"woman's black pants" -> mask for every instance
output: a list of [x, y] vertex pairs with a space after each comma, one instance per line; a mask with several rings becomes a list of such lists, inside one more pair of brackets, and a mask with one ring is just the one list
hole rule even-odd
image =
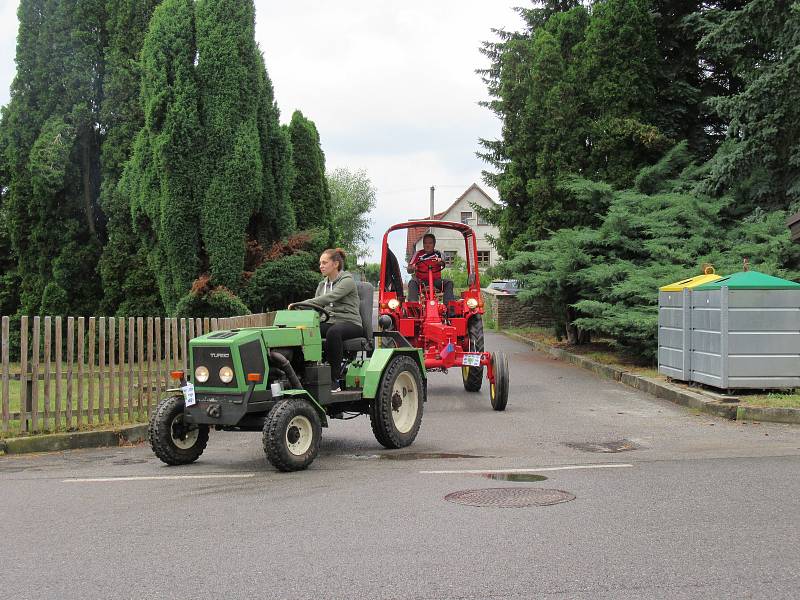
[[331, 377], [333, 384], [340, 378], [344, 341], [350, 339], [364, 337], [364, 331], [361, 326], [347, 322], [339, 322], [331, 324], [323, 322], [320, 326], [321, 334], [325, 340], [324, 350], [331, 369]]

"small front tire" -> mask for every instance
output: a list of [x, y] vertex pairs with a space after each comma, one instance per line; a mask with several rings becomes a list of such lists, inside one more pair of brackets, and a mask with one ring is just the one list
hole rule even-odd
[[169, 465], [180, 465], [192, 463], [197, 460], [206, 448], [209, 436], [209, 425], [189, 425], [184, 423], [184, 398], [180, 396], [171, 396], [160, 401], [151, 416], [148, 429], [148, 435], [152, 450], [160, 460]]
[[504, 411], [507, 405], [509, 388], [509, 371], [507, 358], [503, 352], [494, 352], [491, 356], [494, 378], [494, 382], [490, 384], [490, 399], [492, 407], [495, 411]]
[[[484, 330], [481, 315], [476, 315], [469, 319], [468, 324], [469, 351], [473, 352], [484, 352]], [[477, 367], [462, 367], [462, 377], [464, 389], [469, 392], [477, 392], [481, 389], [483, 378], [483, 366]]]
[[318, 455], [321, 435], [321, 420], [314, 406], [305, 399], [287, 399], [277, 403], [270, 412], [265, 420], [263, 432], [263, 447], [269, 462], [280, 471], [289, 472], [306, 469]]

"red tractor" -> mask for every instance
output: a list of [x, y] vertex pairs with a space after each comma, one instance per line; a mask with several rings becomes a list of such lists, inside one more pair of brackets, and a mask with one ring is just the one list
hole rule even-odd
[[[426, 220], [400, 223], [389, 228], [383, 237], [379, 294], [379, 326], [382, 331], [379, 335], [384, 345], [410, 345], [423, 350], [426, 370], [446, 372], [450, 368], [461, 367], [464, 389], [475, 393], [481, 389], [483, 378], [483, 366], [490, 385], [490, 399], [493, 410], [503, 411], [507, 405], [509, 382], [508, 362], [503, 352], [485, 352], [483, 321], [484, 305], [481, 293], [475, 234], [469, 225], [455, 222]], [[453, 300], [445, 304], [434, 287], [434, 272], [444, 265], [431, 263], [427, 271], [427, 281], [419, 281], [419, 301], [414, 302], [406, 300], [398, 261], [388, 245], [388, 237], [391, 232], [410, 228], [443, 229], [461, 232], [465, 245], [467, 287]]]

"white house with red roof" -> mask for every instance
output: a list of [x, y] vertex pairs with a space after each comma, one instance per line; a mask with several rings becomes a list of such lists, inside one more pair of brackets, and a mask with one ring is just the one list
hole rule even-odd
[[[498, 227], [489, 224], [479, 216], [472, 205], [488, 208], [495, 208], [499, 205], [487, 195], [477, 184], [474, 183], [445, 210], [434, 214], [434, 220], [440, 220], [460, 222], [468, 224], [475, 231], [479, 266], [484, 268], [495, 265], [499, 259], [496, 251], [486, 239], [487, 235], [495, 237], [499, 236]], [[430, 219], [426, 218], [410, 220], [420, 220], [421, 226], [407, 229], [406, 260], [407, 262], [416, 251], [422, 248], [422, 237], [430, 230], [436, 237], [436, 248], [443, 252], [446, 260], [451, 260], [455, 255], [465, 259], [465, 246], [463, 236], [457, 231], [435, 228], [429, 228], [423, 225], [424, 221]]]

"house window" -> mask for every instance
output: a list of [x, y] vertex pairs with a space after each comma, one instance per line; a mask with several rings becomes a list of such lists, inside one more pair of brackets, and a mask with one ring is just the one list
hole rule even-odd
[[490, 266], [490, 251], [481, 251], [477, 251], [478, 265], [482, 267], [486, 267]]
[[448, 266], [452, 266], [453, 260], [457, 254], [456, 251], [445, 251], [443, 252], [445, 264]]
[[479, 213], [477, 219], [477, 224], [480, 226], [485, 226], [489, 224], [487, 220]]
[[464, 224], [470, 225], [472, 221], [473, 217], [473, 213], [470, 211], [463, 211], [459, 214], [461, 215], [460, 222]]

